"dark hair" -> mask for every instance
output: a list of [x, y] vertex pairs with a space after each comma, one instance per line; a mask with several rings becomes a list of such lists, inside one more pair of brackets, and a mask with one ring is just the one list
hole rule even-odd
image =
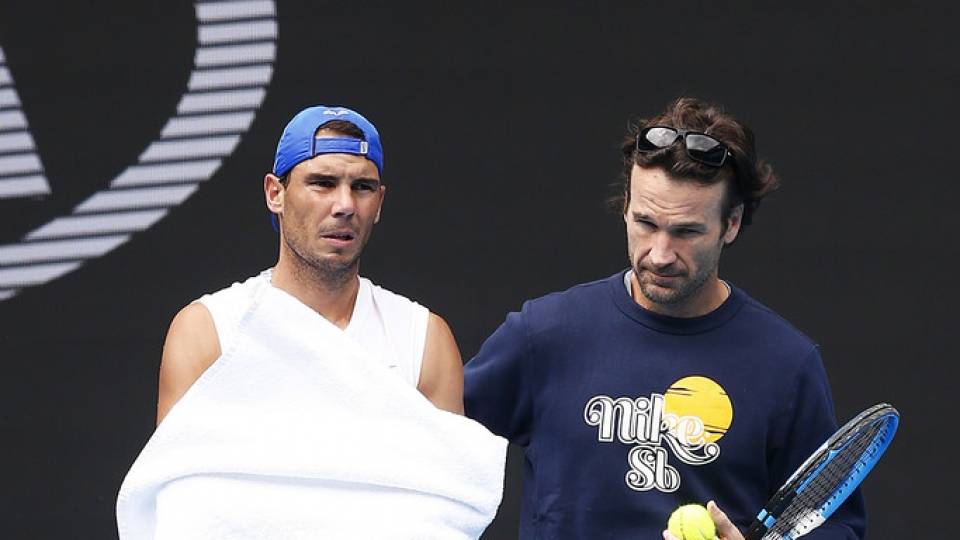
[[[356, 138], [362, 140], [367, 140], [361, 129], [351, 122], [343, 120], [331, 120], [319, 126], [314, 135], [321, 130], [331, 131], [340, 136]], [[290, 172], [279, 178], [280, 183], [286, 188]]]
[[318, 132], [322, 130], [332, 131], [342, 136], [350, 137], [362, 140], [367, 140], [362, 130], [357, 126], [351, 122], [344, 120], [332, 120], [319, 126], [316, 131]]
[[[750, 224], [753, 216], [763, 198], [779, 186], [779, 179], [769, 164], [757, 157], [754, 136], [750, 129], [717, 105], [693, 97], [680, 97], [672, 102], [657, 116], [630, 124], [621, 146], [623, 165], [619, 194], [611, 200], [621, 211], [625, 211], [630, 201], [630, 177], [634, 165], [663, 168], [673, 179], [709, 184], [725, 181], [728, 187], [723, 203], [722, 218], [725, 224], [735, 206], [743, 204], [742, 227]], [[732, 154], [720, 169], [691, 159], [682, 143], [675, 144], [667, 148], [641, 152], [636, 149], [636, 138], [643, 129], [652, 126], [664, 126], [705, 133], [722, 142]]]

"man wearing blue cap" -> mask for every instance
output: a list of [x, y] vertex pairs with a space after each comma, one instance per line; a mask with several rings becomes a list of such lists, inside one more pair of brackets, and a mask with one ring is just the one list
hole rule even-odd
[[440, 408], [462, 414], [462, 362], [453, 336], [445, 321], [419, 304], [377, 286], [358, 275], [359, 258], [380, 215], [385, 189], [382, 180], [383, 152], [377, 128], [359, 113], [343, 107], [313, 106], [302, 111], [289, 122], [279, 141], [273, 170], [265, 176], [263, 184], [266, 203], [279, 233], [279, 258], [274, 268], [220, 291], [206, 295], [182, 309], [172, 321], [165, 343], [160, 373], [158, 422], [218, 357], [232, 345], [242, 318], [263, 288], [271, 287], [284, 291], [315, 311]]
[[462, 414], [462, 366], [457, 345], [445, 322], [417, 303], [375, 285], [358, 274], [358, 259], [379, 217], [385, 190], [382, 182], [383, 156], [379, 135], [371, 122], [347, 108], [318, 106], [303, 110], [289, 122], [280, 139], [273, 170], [263, 178], [265, 200], [280, 236], [277, 265], [245, 281], [203, 297], [181, 310], [170, 325], [162, 357], [157, 428], [123, 481], [117, 500], [118, 533], [121, 540], [226, 538], [307, 540], [318, 538], [478, 538], [494, 516], [501, 500], [506, 442]]

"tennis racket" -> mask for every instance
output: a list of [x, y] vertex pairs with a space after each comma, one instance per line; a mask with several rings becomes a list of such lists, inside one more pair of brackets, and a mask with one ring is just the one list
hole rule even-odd
[[869, 408], [845, 424], [806, 460], [767, 503], [745, 535], [745, 540], [790, 540], [803, 536], [823, 523], [854, 490], [873, 468], [892, 440], [899, 423], [899, 414], [890, 404], [882, 403]]

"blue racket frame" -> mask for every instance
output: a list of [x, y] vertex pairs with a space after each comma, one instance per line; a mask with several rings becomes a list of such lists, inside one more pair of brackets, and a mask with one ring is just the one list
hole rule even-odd
[[[816, 450], [791, 476], [760, 512], [745, 536], [746, 540], [792, 540], [808, 532], [826, 520], [853, 492], [872, 470], [892, 441], [899, 424], [899, 413], [890, 404], [880, 403], [864, 411], [848, 422]], [[800, 534], [785, 534], [777, 536], [767, 536], [767, 532], [774, 527], [780, 517], [797, 495], [801, 494], [837, 456], [842, 455], [857, 438], [853, 435], [878, 422], [883, 422], [883, 427], [873, 438], [868, 447], [855, 461], [850, 472], [828, 497], [815, 511], [820, 517], [819, 521]]]

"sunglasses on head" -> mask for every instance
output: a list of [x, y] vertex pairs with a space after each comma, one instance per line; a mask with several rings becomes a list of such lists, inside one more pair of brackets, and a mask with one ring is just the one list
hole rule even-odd
[[637, 151], [652, 151], [672, 146], [677, 140], [682, 138], [688, 156], [694, 160], [715, 167], [721, 167], [731, 154], [725, 145], [713, 137], [700, 132], [691, 131], [662, 126], [652, 126], [644, 129], [638, 134], [636, 145]]

